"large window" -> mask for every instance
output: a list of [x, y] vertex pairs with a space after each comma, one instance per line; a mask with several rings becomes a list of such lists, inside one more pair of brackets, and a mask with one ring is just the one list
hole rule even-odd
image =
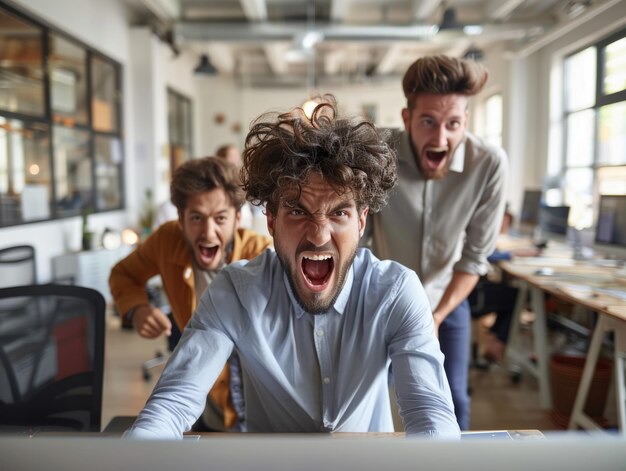
[[168, 128], [170, 152], [170, 167], [172, 172], [183, 162], [193, 157], [192, 132], [192, 104], [190, 99], [168, 87], [167, 93], [168, 115]]
[[0, 227], [122, 208], [124, 203], [122, 179], [123, 154], [120, 113], [121, 108], [120, 65], [65, 34], [29, 18], [18, 11], [0, 3]]
[[561, 165], [563, 172], [561, 200], [572, 208], [570, 223], [579, 228], [590, 227], [593, 223], [593, 204], [601, 194], [626, 194], [626, 30], [623, 30], [597, 43], [566, 57], [564, 63], [564, 112], [563, 116], [564, 142], [564, 153]]
[[503, 112], [503, 108], [502, 95], [499, 93], [495, 93], [487, 98], [484, 103], [484, 129], [483, 136], [487, 142], [500, 147], [502, 146]]

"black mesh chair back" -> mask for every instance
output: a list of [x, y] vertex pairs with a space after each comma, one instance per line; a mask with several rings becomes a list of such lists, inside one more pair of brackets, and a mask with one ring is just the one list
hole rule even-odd
[[0, 288], [12, 286], [20, 286], [36, 284], [37, 282], [36, 278], [35, 249], [29, 245], [21, 245], [19, 246], [9, 247], [0, 249]]
[[103, 371], [104, 362], [105, 302], [103, 296], [93, 289], [75, 286], [47, 284], [23, 286], [0, 289], [0, 429], [5, 433], [31, 433], [35, 431], [100, 431], [101, 421]]

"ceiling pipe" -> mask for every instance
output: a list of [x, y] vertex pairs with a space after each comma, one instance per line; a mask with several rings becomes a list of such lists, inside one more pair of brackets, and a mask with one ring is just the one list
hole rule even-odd
[[[246, 23], [200, 22], [179, 22], [174, 25], [174, 33], [177, 41], [207, 41], [240, 42], [291, 41], [297, 35], [307, 30], [307, 23], [303, 22], [293, 23], [272, 23], [268, 22]], [[325, 41], [413, 41], [428, 40], [435, 37], [439, 29], [437, 25], [400, 25], [366, 26], [343, 25], [316, 22], [315, 31], [321, 34]], [[484, 24], [484, 33], [506, 32], [524, 34], [530, 31], [545, 30], [554, 23], [544, 23], [531, 22], [525, 23], [498, 25]]]

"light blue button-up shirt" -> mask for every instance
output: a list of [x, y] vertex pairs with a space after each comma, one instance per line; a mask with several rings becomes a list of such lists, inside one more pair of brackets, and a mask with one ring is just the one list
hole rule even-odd
[[312, 315], [304, 311], [296, 301], [285, 273], [275, 253], [269, 250], [250, 262], [238, 262], [222, 270], [206, 292], [146, 405], [134, 425], [124, 436], [144, 438], [180, 438], [202, 412], [207, 393], [234, 348], [238, 352], [242, 366], [248, 432], [391, 432], [393, 428], [388, 389], [388, 370], [391, 361], [400, 410], [407, 433], [458, 439], [459, 433], [439, 345], [434, 333], [432, 314], [424, 291], [415, 273], [394, 262], [380, 261], [367, 249], [359, 249], [336, 301], [326, 314]]

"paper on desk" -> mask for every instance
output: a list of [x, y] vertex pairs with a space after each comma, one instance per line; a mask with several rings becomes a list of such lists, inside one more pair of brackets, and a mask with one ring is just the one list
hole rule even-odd
[[549, 257], [519, 257], [515, 259], [515, 265], [528, 265], [546, 267], [566, 267], [575, 265], [575, 260], [569, 258], [565, 258]]

